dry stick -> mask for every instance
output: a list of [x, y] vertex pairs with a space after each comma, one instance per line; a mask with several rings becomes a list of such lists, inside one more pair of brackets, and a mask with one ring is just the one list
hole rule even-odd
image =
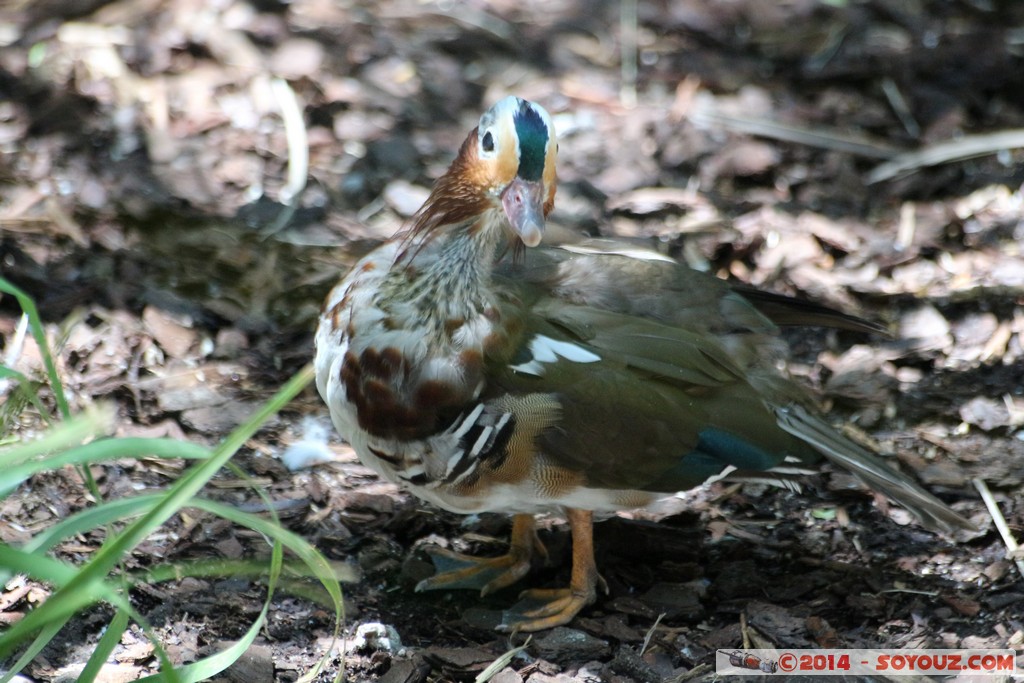
[[644, 638], [642, 646], [639, 655], [641, 658], [646, 651], [654, 634], [660, 623], [667, 613], [660, 613], [653, 625], [648, 630]]
[[916, 138], [920, 135], [920, 128], [917, 122], [914, 118], [911, 110], [894, 80], [891, 78], [886, 77], [881, 82], [883, 92], [904, 128], [911, 137]]
[[510, 649], [498, 657], [480, 673], [475, 678], [474, 683], [486, 683], [511, 663], [513, 659], [521, 653], [526, 650], [531, 641], [532, 636], [528, 636], [525, 642], [520, 646]]
[[968, 136], [897, 155], [874, 168], [867, 176], [867, 183], [871, 184], [890, 179], [899, 175], [909, 173], [925, 167], [982, 156], [1006, 150], [1024, 147], [1024, 129], [1012, 129], [994, 133]]
[[271, 226], [264, 233], [265, 238], [275, 234], [286, 226], [294, 214], [298, 205], [300, 196], [305, 189], [308, 176], [308, 161], [309, 157], [308, 140], [302, 109], [294, 92], [285, 80], [275, 77], [271, 82], [272, 91], [280, 108], [285, 130], [288, 150], [287, 181], [279, 194], [279, 199], [285, 206]]
[[972, 482], [984, 501], [995, 526], [999, 532], [1008, 551], [1008, 555], [1013, 559], [1020, 574], [1024, 578], [1024, 559], [1019, 556], [1019, 546], [985, 481], [980, 478], [974, 478]]
[[688, 118], [698, 127], [718, 126], [732, 131], [826, 149], [840, 151], [861, 156], [879, 159], [889, 159], [898, 154], [899, 150], [883, 142], [870, 139], [864, 136], [846, 134], [833, 129], [819, 127], [814, 129], [800, 128], [779, 123], [774, 121], [734, 116], [720, 113], [709, 99], [700, 97], [695, 99]]
[[703, 677], [706, 674], [713, 673], [713, 668], [711, 664], [704, 663], [696, 666], [688, 672], [686, 672], [673, 679], [670, 679], [670, 683], [685, 683], [691, 680]]
[[808, 129], [795, 127], [768, 120], [725, 115], [717, 111], [712, 103], [706, 99], [695, 102], [689, 114], [690, 120], [698, 127], [718, 126], [736, 132], [826, 149], [831, 149], [861, 156], [888, 160], [872, 169], [865, 180], [869, 185], [926, 167], [982, 156], [1010, 149], [1024, 148], [1024, 129], [1013, 129], [994, 133], [968, 136], [903, 153], [885, 143], [873, 141], [864, 136], [849, 135], [827, 128]]
[[637, 82], [638, 68], [637, 64], [638, 30], [637, 0], [620, 0], [620, 50], [621, 72], [620, 99], [622, 105], [628, 109], [634, 108], [637, 103]]
[[899, 221], [895, 245], [897, 249], [901, 251], [909, 248], [913, 243], [914, 237], [916, 230], [916, 207], [914, 202], [910, 201], [905, 201], [900, 208]]
[[[29, 323], [29, 319], [27, 314], [23, 313], [16, 328], [13, 338], [9, 343], [3, 358], [3, 366], [13, 369], [20, 357], [23, 350]], [[0, 396], [4, 395], [12, 382], [10, 378], [0, 378]]]

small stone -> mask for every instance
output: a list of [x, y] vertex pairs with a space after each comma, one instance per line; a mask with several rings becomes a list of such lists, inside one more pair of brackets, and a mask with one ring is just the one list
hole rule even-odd
[[258, 645], [253, 645], [223, 673], [233, 683], [273, 683], [275, 670], [272, 651], [269, 647]]
[[582, 631], [565, 627], [557, 627], [538, 639], [534, 641], [533, 649], [539, 657], [562, 664], [573, 662], [583, 662], [604, 657], [610, 653], [610, 645], [605, 641], [594, 637]]
[[986, 431], [990, 431], [1011, 424], [1010, 412], [1005, 402], [979, 395], [961, 407], [959, 411], [961, 419], [969, 424], [975, 425]]
[[[216, 406], [207, 406], [183, 411], [181, 415], [181, 422], [194, 430], [208, 434], [222, 434], [228, 432], [252, 417], [262, 405], [256, 402], [242, 401], [235, 401]], [[264, 428], [276, 426], [280, 422], [280, 418], [272, 417], [264, 424]]]
[[386, 673], [380, 677], [379, 683], [424, 683], [430, 673], [431, 667], [423, 657], [416, 655], [409, 659], [399, 660], [394, 661]]
[[946, 351], [951, 348], [953, 342], [950, 325], [944, 316], [934, 306], [926, 305], [904, 315], [900, 321], [899, 337], [907, 342], [918, 353], [937, 351]]
[[353, 648], [358, 651], [384, 651], [393, 655], [399, 654], [403, 648], [398, 632], [391, 626], [376, 622], [361, 624], [357, 629], [353, 644]]
[[494, 654], [481, 648], [465, 647], [455, 647], [451, 648], [439, 647], [431, 647], [422, 651], [422, 655], [435, 667], [439, 667], [445, 672], [451, 674], [458, 674], [457, 678], [462, 678], [468, 675], [475, 675], [485, 669], [495, 658]]
[[236, 328], [224, 328], [218, 331], [215, 340], [213, 355], [218, 358], [233, 359], [238, 357], [242, 351], [248, 348], [249, 344], [247, 334]]
[[[94, 680], [100, 683], [127, 683], [138, 679], [143, 670], [141, 667], [118, 664], [104, 664], [97, 673]], [[51, 680], [57, 683], [73, 683], [78, 680], [85, 664], [73, 664], [62, 668], [55, 672]]]
[[147, 306], [143, 312], [143, 323], [147, 331], [157, 342], [167, 355], [173, 358], [184, 358], [195, 341], [197, 336], [195, 331], [174, 320], [165, 312], [152, 306]]
[[763, 577], [754, 560], [739, 560], [725, 565], [719, 575], [715, 577], [713, 587], [722, 600], [726, 600], [757, 595], [762, 591]]
[[697, 588], [691, 584], [669, 583], [657, 583], [641, 597], [642, 601], [654, 608], [659, 614], [664, 614], [666, 619], [673, 620], [679, 619], [692, 620], [701, 618], [704, 614], [704, 610], [700, 600], [700, 595]]
[[677, 652], [683, 659], [686, 664], [692, 667], [709, 655], [710, 651], [708, 648], [691, 640], [687, 635], [681, 634], [676, 639], [674, 643]]
[[519, 673], [510, 667], [506, 667], [489, 680], [493, 683], [522, 683], [523, 680]]
[[634, 680], [646, 683], [659, 683], [665, 679], [649, 664], [643, 659], [630, 647], [622, 646], [610, 664], [611, 669]]
[[285, 42], [272, 56], [270, 60], [270, 68], [272, 72], [279, 76], [290, 79], [313, 76], [321, 69], [324, 57], [324, 46], [319, 42], [311, 39], [293, 38]]

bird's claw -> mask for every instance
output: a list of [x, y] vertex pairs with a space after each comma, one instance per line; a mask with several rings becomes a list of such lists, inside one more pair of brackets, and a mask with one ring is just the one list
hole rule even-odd
[[570, 587], [561, 589], [536, 589], [525, 591], [520, 595], [520, 601], [511, 609], [503, 613], [503, 620], [496, 630], [510, 633], [539, 631], [567, 624], [585, 607], [596, 600], [596, 593], [592, 587], [588, 590], [580, 591]]
[[429, 547], [425, 550], [430, 556], [437, 571], [435, 575], [421, 581], [416, 586], [416, 591], [451, 589], [464, 589], [479, 590], [484, 596], [513, 584], [527, 574], [531, 567], [531, 554], [513, 546], [507, 554], [491, 558], [482, 558], [451, 551], [437, 547]]

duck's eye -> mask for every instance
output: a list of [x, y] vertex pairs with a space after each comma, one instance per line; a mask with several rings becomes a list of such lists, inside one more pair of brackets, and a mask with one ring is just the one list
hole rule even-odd
[[488, 152], [494, 152], [494, 141], [492, 133], [489, 131], [484, 134], [482, 138], [481, 143], [483, 151]]

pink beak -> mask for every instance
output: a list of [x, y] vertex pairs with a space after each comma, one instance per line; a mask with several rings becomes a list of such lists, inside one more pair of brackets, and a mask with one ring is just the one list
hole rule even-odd
[[502, 204], [506, 215], [513, 230], [527, 247], [535, 247], [541, 242], [545, 222], [544, 211], [544, 189], [542, 181], [527, 181], [517, 176], [501, 194]]

